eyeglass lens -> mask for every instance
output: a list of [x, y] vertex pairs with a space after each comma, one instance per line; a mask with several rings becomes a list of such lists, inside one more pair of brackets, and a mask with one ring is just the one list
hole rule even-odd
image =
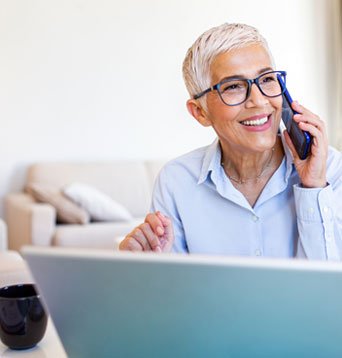
[[[232, 105], [239, 104], [243, 102], [247, 99], [248, 94], [250, 85], [248, 80], [244, 79], [230, 79], [223, 82], [218, 86], [218, 91], [223, 101], [228, 105]], [[256, 83], [261, 91], [265, 96], [271, 97], [275, 97], [281, 95], [282, 89], [280, 85], [277, 76], [281, 73], [277, 72], [272, 72], [262, 75], [256, 79]]]

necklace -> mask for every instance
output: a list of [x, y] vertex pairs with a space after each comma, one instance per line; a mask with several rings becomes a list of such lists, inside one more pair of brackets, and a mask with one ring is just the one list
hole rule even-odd
[[[244, 184], [248, 181], [253, 180], [259, 180], [264, 174], [267, 168], [269, 167], [273, 157], [274, 151], [274, 147], [273, 147], [269, 158], [264, 166], [261, 171], [260, 174], [255, 177], [252, 177], [243, 179], [239, 178], [235, 178], [226, 173], [229, 179], [237, 183], [238, 184]], [[225, 163], [221, 162], [221, 165], [224, 169], [224, 164]]]

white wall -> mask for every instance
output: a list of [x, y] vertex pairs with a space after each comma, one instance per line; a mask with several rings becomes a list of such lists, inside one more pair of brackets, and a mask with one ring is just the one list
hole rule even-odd
[[288, 83], [294, 97], [326, 118], [329, 117], [326, 75], [324, 0], [289, 0], [285, 1], [267, 0], [124, 0], [0, 0], [0, 200], [7, 191], [17, 191], [22, 185], [26, 166], [30, 163], [43, 160], [106, 160], [118, 158], [165, 158], [175, 156], [210, 142], [214, 136], [212, 130], [201, 128], [187, 113], [185, 107], [187, 96], [182, 80], [181, 66], [186, 50], [199, 35], [210, 27], [226, 22], [245, 22], [258, 27], [268, 40], [279, 68], [288, 70]]

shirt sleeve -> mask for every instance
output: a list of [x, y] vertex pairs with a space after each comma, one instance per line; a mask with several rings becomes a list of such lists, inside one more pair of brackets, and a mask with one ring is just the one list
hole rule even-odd
[[173, 226], [175, 238], [175, 241], [173, 245], [173, 252], [182, 253], [188, 253], [188, 250], [185, 238], [183, 226], [176, 206], [175, 200], [171, 183], [172, 183], [172, 173], [167, 173], [167, 169], [168, 168], [164, 167], [159, 174], [155, 182], [152, 197], [151, 212], [159, 211], [171, 219]]
[[297, 217], [297, 222], [299, 235], [298, 244], [297, 257], [305, 257], [309, 259], [326, 260], [340, 260], [342, 256], [342, 224], [341, 211], [342, 185], [336, 185], [334, 189], [332, 185], [328, 185], [324, 188], [303, 188], [298, 185], [294, 185], [294, 194]]

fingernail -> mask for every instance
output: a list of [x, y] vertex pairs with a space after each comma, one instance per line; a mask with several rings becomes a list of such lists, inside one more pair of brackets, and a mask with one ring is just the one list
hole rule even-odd
[[163, 235], [164, 233], [164, 231], [162, 227], [158, 226], [157, 229], [157, 234], [159, 235]]
[[160, 246], [156, 246], [154, 251], [157, 252], [162, 252], [161, 247]]

